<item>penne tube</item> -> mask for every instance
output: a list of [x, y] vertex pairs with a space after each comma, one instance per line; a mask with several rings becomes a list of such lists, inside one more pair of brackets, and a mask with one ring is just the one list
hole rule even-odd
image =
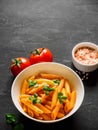
[[68, 97], [68, 96], [67, 92], [65, 88], [63, 88], [62, 91], [63, 95], [67, 97]]
[[51, 106], [50, 106], [46, 104], [45, 106], [47, 109], [51, 110]]
[[54, 82], [52, 80], [41, 78], [35, 80], [40, 84], [42, 83], [46, 83], [52, 86], [54, 86]]
[[31, 89], [31, 90], [27, 93], [32, 94], [36, 93], [42, 89], [44, 85], [44, 83], [41, 84], [36, 88]]
[[54, 121], [55, 120], [58, 114], [59, 110], [62, 105], [62, 103], [61, 105], [59, 101], [58, 100], [57, 104], [53, 110], [51, 114], [51, 117]]
[[43, 117], [40, 115], [36, 116], [38, 115], [35, 115], [35, 118], [39, 120], [43, 120]]
[[63, 96], [67, 97], [67, 99], [62, 101], [65, 103], [66, 103], [68, 99], [68, 95], [65, 88], [62, 89]]
[[67, 102], [66, 107], [66, 113], [67, 113], [72, 110], [75, 104], [76, 100], [76, 91], [72, 91], [72, 93], [70, 95], [70, 100], [71, 101]]
[[46, 107], [39, 103], [37, 103], [36, 106], [41, 109], [44, 113], [51, 113], [51, 111], [47, 108]]
[[28, 107], [27, 113], [32, 117], [34, 117], [34, 112], [29, 108]]
[[52, 109], [55, 107], [58, 99], [57, 100], [58, 92], [58, 88], [56, 88], [54, 92], [52, 97], [51, 108]]
[[41, 116], [42, 116], [44, 120], [51, 120], [51, 117], [48, 115], [44, 113], [45, 114], [41, 114]]
[[58, 92], [62, 92], [61, 91], [64, 85], [65, 80], [63, 79], [61, 79], [60, 84], [58, 86]]
[[26, 94], [21, 94], [19, 97], [20, 99], [25, 98], [29, 98], [30, 95]]
[[42, 73], [39, 75], [43, 78], [50, 79], [61, 79], [62, 77], [60, 75], [48, 73]]
[[57, 117], [57, 118], [61, 118], [65, 116], [65, 114], [60, 112], [58, 112]]
[[34, 116], [35, 117], [39, 117], [40, 114], [34, 111], [33, 110]]
[[24, 80], [22, 85], [21, 88], [21, 94], [25, 94], [26, 90], [28, 86], [28, 84], [27, 80]]
[[35, 79], [35, 75], [31, 76], [28, 78], [28, 82], [30, 80], [34, 80]]
[[27, 107], [36, 112], [40, 114], [42, 114], [44, 112], [36, 106], [31, 103], [26, 101], [27, 100], [21, 100], [21, 102], [27, 106]]
[[70, 95], [71, 91], [71, 88], [69, 83], [67, 79], [65, 82], [65, 88], [68, 95]]
[[25, 113], [26, 111], [27, 113], [27, 106], [23, 104], [22, 103], [22, 107]]

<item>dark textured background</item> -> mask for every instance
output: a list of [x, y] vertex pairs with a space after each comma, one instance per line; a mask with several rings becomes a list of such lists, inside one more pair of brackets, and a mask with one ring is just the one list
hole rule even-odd
[[[74, 46], [75, 45], [80, 42], [87, 41], [93, 42], [98, 45], [98, 0], [0, 0], [0, 130], [12, 130], [10, 125], [6, 124], [5, 115], [7, 113], [15, 113], [19, 121], [24, 123], [25, 127], [25, 130], [32, 129], [51, 129], [84, 130], [98, 130], [98, 69], [94, 72], [89, 74], [88, 80], [83, 81], [85, 88], [85, 96], [84, 101], [79, 110], [70, 118], [58, 123], [54, 124], [39, 124], [28, 119], [19, 113], [16, 109], [12, 102], [11, 97], [11, 87], [14, 77], [11, 75], [9, 67], [10, 67], [11, 59], [17, 57], [22, 56], [29, 57], [30, 51], [40, 47], [46, 47], [50, 49], [53, 53], [54, 57], [54, 61], [57, 62], [62, 63], [70, 67], [75, 70], [72, 64], [71, 57], [71, 51]], [[82, 79], [81, 75], [80, 76]]]

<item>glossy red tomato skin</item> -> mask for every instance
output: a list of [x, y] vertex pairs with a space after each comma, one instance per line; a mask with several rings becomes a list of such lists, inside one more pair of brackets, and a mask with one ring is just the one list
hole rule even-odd
[[[31, 63], [28, 58], [22, 57], [17, 57], [19, 58], [14, 58], [12, 62], [11, 63], [10, 69], [12, 74], [15, 76], [16, 76], [23, 70], [31, 65]], [[20, 61], [21, 62], [19, 66], [16, 64], [15, 64], [14, 60]]]
[[39, 54], [35, 54], [31, 53], [30, 58], [30, 60], [31, 64], [35, 64], [41, 62], [52, 62], [53, 60], [53, 55], [51, 51], [47, 48], [39, 48], [35, 50], [40, 50], [40, 53]]

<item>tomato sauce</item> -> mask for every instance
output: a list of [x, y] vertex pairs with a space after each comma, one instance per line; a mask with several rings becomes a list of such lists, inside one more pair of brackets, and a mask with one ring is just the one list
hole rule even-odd
[[95, 50], [95, 49], [88, 47], [82, 47], [78, 49], [75, 53], [75, 58], [80, 62], [84, 64], [90, 64], [88, 65], [98, 63], [98, 51]]

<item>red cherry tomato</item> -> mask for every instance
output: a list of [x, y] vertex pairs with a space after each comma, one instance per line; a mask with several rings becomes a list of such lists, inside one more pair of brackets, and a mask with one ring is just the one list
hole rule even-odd
[[30, 60], [24, 57], [19, 57], [17, 58], [12, 59], [11, 66], [10, 67], [11, 71], [14, 76], [17, 76], [22, 70], [31, 65], [30, 61], [28, 61]]
[[31, 64], [33, 64], [41, 62], [52, 62], [53, 60], [53, 55], [51, 51], [47, 48], [37, 48], [39, 49], [35, 49], [35, 50], [31, 52], [30, 59]]

